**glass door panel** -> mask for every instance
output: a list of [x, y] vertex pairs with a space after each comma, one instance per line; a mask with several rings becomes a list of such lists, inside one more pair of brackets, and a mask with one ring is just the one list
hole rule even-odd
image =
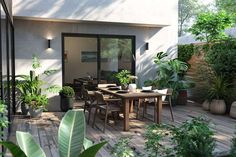
[[103, 80], [107, 80], [107, 82], [111, 82], [114, 80], [112, 76], [115, 73], [120, 71], [124, 69], [127, 70], [131, 71], [132, 69], [132, 41], [131, 39], [119, 38], [100, 38], [100, 79]]

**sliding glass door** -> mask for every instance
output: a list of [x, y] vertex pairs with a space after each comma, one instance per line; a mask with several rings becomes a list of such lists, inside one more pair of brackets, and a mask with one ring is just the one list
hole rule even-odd
[[63, 47], [63, 58], [62, 62], [63, 66], [63, 84], [73, 84], [73, 80], [80, 78], [89, 78], [90, 76], [99, 83], [110, 82], [114, 81], [114, 74], [124, 69], [131, 71], [131, 73], [135, 74], [135, 60], [134, 62], [135, 54], [135, 36], [110, 35], [83, 34], [62, 33]]

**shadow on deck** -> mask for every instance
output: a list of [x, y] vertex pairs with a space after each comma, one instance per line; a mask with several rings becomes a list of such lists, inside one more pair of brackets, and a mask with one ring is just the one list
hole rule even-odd
[[[185, 106], [177, 106], [173, 107], [175, 122], [171, 122], [171, 119], [169, 109], [164, 107], [162, 117], [164, 123], [179, 125], [183, 122], [197, 116], [203, 115], [208, 117], [213, 123], [212, 128], [215, 132], [215, 137], [217, 141], [217, 146], [214, 152], [216, 155], [214, 156], [222, 156], [227, 155], [230, 149], [231, 141], [233, 136], [236, 120], [232, 119], [227, 116], [213, 115], [206, 111], [203, 111], [199, 104], [193, 103], [189, 103]], [[26, 131], [31, 133], [42, 147], [46, 153], [48, 157], [59, 157], [57, 147], [57, 132], [61, 117], [65, 114], [62, 112], [45, 112], [40, 119], [31, 119], [19, 116], [15, 116], [12, 126], [12, 132], [10, 135], [10, 140], [14, 142], [16, 141], [15, 133], [18, 129], [18, 131]], [[92, 121], [90, 123], [87, 127], [86, 133], [88, 138], [95, 142], [103, 140], [109, 141], [108, 145], [102, 149], [100, 151], [97, 156], [99, 157], [101, 156], [106, 157], [110, 156], [109, 152], [111, 147], [116, 141], [119, 137], [126, 136], [132, 137], [130, 145], [137, 152], [142, 152], [144, 146], [145, 140], [143, 136], [145, 131], [145, 126], [153, 121], [146, 119], [136, 119], [135, 113], [130, 114], [130, 131], [126, 132], [123, 131], [123, 122], [121, 118], [116, 124], [108, 125], [105, 134], [98, 127], [102, 128], [103, 120], [96, 120], [97, 127], [95, 129], [91, 127]], [[148, 110], [149, 115], [154, 113], [150, 110]], [[77, 105], [81, 105], [78, 102]]]

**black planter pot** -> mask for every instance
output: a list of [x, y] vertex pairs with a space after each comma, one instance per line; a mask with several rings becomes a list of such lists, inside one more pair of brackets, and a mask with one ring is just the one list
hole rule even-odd
[[61, 104], [60, 105], [61, 111], [66, 112], [70, 109], [74, 108], [73, 107], [73, 97], [67, 97], [63, 95], [60, 95], [61, 100]]

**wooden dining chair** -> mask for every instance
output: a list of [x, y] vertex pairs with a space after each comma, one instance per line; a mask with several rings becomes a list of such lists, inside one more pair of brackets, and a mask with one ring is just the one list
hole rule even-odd
[[120, 113], [121, 109], [120, 104], [121, 99], [111, 98], [105, 98], [103, 94], [101, 92], [97, 91], [96, 90], [95, 95], [97, 104], [96, 107], [95, 114], [94, 112], [93, 127], [94, 127], [97, 116], [98, 110], [102, 110], [105, 111], [105, 117], [104, 126], [102, 131], [105, 132], [107, 121], [108, 123], [108, 115], [112, 113]]
[[[173, 89], [169, 88], [168, 89], [158, 90], [157, 91], [162, 94], [165, 94], [165, 96], [162, 96], [162, 104], [165, 105], [169, 105], [170, 112], [171, 114], [171, 118], [174, 123], [174, 118], [173, 114], [172, 103], [171, 99], [173, 91]], [[147, 109], [148, 105], [149, 104], [154, 102], [155, 106], [157, 102], [157, 99], [151, 98], [153, 99], [144, 99], [146, 100], [139, 99], [137, 111], [137, 118], [139, 118], [140, 110], [142, 103], [143, 105], [143, 117], [145, 117], [145, 113], [147, 113]], [[155, 114], [155, 111], [154, 112]]]
[[87, 109], [88, 112], [88, 116], [87, 123], [88, 125], [90, 121], [91, 113], [92, 109], [96, 107], [97, 103], [95, 99], [95, 92], [93, 91], [88, 91], [87, 89], [83, 89], [82, 91], [84, 102], [84, 113], [85, 113]]

